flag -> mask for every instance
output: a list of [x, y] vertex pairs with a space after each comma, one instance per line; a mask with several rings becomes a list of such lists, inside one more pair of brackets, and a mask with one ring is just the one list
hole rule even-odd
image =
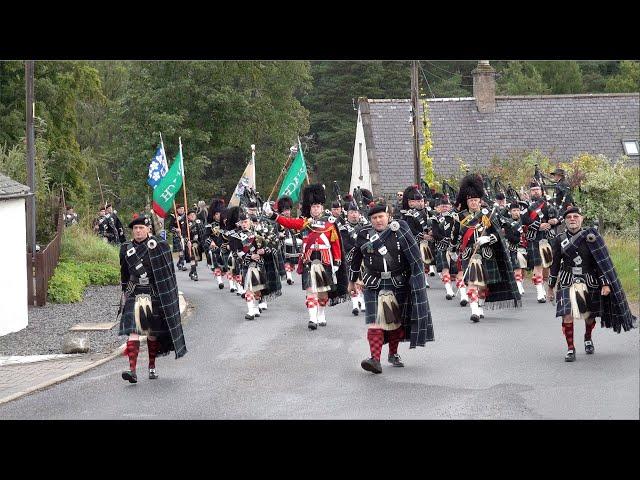
[[252, 158], [246, 167], [239, 181], [229, 202], [229, 207], [240, 206], [240, 198], [243, 194], [246, 188], [250, 188], [255, 190], [256, 186], [255, 181], [255, 160], [252, 155]]
[[148, 174], [148, 178], [147, 183], [154, 188], [159, 184], [161, 179], [166, 175], [168, 170], [168, 166], [165, 153], [162, 144], [157, 148], [157, 150], [149, 165]]
[[155, 188], [153, 192], [153, 209], [161, 218], [166, 218], [172, 207], [174, 198], [182, 186], [183, 166], [182, 152], [180, 148], [179, 154], [177, 154], [171, 167]]
[[299, 142], [297, 154], [295, 158], [288, 170], [284, 180], [283, 181], [277, 198], [279, 198], [284, 195], [291, 197], [291, 198], [295, 205], [299, 200], [300, 192], [307, 175], [307, 169], [300, 143]]

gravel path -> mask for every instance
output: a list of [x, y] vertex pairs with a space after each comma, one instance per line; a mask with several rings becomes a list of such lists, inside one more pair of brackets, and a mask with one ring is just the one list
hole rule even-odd
[[117, 305], [120, 297], [120, 285], [115, 286], [91, 286], [86, 289], [83, 301], [77, 303], [65, 304], [48, 303], [42, 307], [29, 307], [29, 313], [28, 326], [23, 330], [0, 337], [0, 355], [33, 355], [62, 354], [62, 348], [63, 338], [69, 333], [88, 337], [90, 344], [90, 353], [109, 353], [124, 342], [126, 338], [117, 336], [118, 325], [107, 331], [68, 332], [69, 328], [79, 323], [90, 322], [113, 322], [118, 309]]

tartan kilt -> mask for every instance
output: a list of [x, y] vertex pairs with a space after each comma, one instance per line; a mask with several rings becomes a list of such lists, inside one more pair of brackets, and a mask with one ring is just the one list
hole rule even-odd
[[[556, 317], [561, 317], [572, 314], [570, 296], [570, 287], [562, 288], [557, 288], [556, 295]], [[587, 289], [585, 296], [589, 307], [589, 311], [593, 313], [592, 317], [600, 317], [602, 309], [601, 302], [600, 288], [594, 289]]]
[[508, 250], [509, 252], [511, 262], [514, 271], [520, 268], [517, 256], [517, 251], [514, 251]]
[[172, 240], [173, 252], [181, 252], [182, 250], [181, 246], [180, 237], [177, 235], [172, 235]]
[[[308, 262], [303, 265], [302, 280], [302, 289], [305, 290], [312, 287], [310, 271], [311, 262]], [[328, 276], [328, 277], [332, 279], [331, 291], [335, 290], [336, 286], [333, 282], [333, 271], [331, 266], [325, 265], [323, 264], [324, 269]], [[328, 291], [324, 293], [329, 293]]]
[[436, 250], [436, 268], [437, 272], [442, 272], [443, 268], [448, 268], [450, 274], [458, 274], [457, 266], [457, 262], [450, 261], [448, 266], [447, 263], [446, 251]]
[[393, 292], [395, 296], [401, 311], [402, 322], [402, 326], [405, 330], [405, 334], [402, 341], [409, 341], [411, 330], [411, 290], [410, 283], [400, 287], [395, 287], [391, 279], [381, 279], [379, 286], [375, 289], [371, 289], [366, 287], [363, 288], [363, 294], [365, 301], [365, 321], [366, 325], [375, 324], [378, 312], [378, 294], [380, 290], [389, 290]]
[[[482, 257], [482, 262], [484, 269], [486, 273], [486, 281], [487, 285], [494, 283], [498, 283], [503, 280], [499, 270], [497, 262], [494, 258], [489, 259]], [[461, 259], [462, 267], [462, 271], [466, 273], [464, 277], [465, 284], [468, 280], [468, 272], [466, 272], [470, 260]]]
[[[120, 320], [118, 335], [124, 336], [134, 333], [141, 335], [155, 336], [160, 345], [158, 355], [165, 355], [174, 349], [170, 331], [166, 322], [160, 314], [161, 308], [159, 298], [151, 293], [150, 289], [142, 289], [137, 286], [133, 293], [127, 297]], [[147, 333], [138, 331], [135, 321], [135, 314], [134, 310], [136, 294], [151, 294], [152, 306], [151, 330]]]
[[277, 251], [273, 254], [265, 254], [263, 258], [264, 262], [264, 269], [266, 280], [266, 288], [262, 290], [262, 297], [263, 301], [268, 301], [282, 295], [282, 288], [281, 277], [286, 276], [286, 270], [283, 276], [280, 272]]
[[527, 243], [527, 270], [533, 270], [534, 266], [542, 266], [542, 259], [540, 254], [539, 245], [539, 240], [529, 240]]
[[229, 271], [229, 258], [231, 254], [229, 250], [225, 248], [225, 249], [220, 248], [220, 254], [221, 264], [220, 266], [223, 272], [225, 272]]

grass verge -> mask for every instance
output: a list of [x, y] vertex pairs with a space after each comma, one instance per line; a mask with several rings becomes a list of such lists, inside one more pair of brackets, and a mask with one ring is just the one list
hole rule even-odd
[[608, 248], [618, 276], [629, 302], [637, 303], [640, 298], [640, 261], [639, 259], [640, 247], [638, 238], [626, 235], [604, 234], [605, 242]]

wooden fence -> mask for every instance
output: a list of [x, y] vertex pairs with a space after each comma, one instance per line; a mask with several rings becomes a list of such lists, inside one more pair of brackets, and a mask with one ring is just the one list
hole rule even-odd
[[61, 243], [64, 226], [64, 218], [62, 208], [62, 201], [57, 208], [56, 220], [56, 233], [54, 237], [45, 248], [35, 254], [33, 258], [30, 253], [26, 253], [28, 290], [28, 305], [43, 306], [47, 301], [48, 282], [53, 275], [59, 259], [61, 247]]

